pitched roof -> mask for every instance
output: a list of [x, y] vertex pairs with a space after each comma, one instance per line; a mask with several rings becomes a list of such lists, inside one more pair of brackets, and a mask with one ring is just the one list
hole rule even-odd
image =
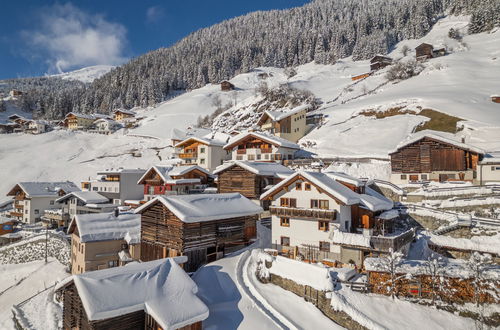
[[258, 132], [246, 132], [233, 137], [224, 147], [224, 149], [229, 149], [234, 147], [240, 142], [248, 137], [252, 137], [263, 140], [273, 145], [293, 149], [300, 149], [299, 145], [288, 140], [272, 135], [262, 133]]
[[458, 139], [454, 134], [444, 132], [440, 132], [431, 130], [424, 130], [413, 134], [408, 138], [400, 143], [394, 150], [389, 152], [390, 155], [398, 151], [402, 148], [409, 145], [419, 141], [424, 138], [427, 138], [439, 141], [448, 144], [453, 145], [459, 148], [478, 153], [479, 154], [485, 154], [485, 151], [482, 149], [460, 141]]
[[122, 167], [115, 169], [112, 168], [97, 172], [97, 175], [114, 175], [128, 173], [135, 173], [137, 174], [144, 173], [145, 170], [143, 169], [138, 168], [134, 169], [129, 169], [121, 168]]
[[337, 181], [340, 181], [348, 183], [353, 185], [357, 187], [361, 187], [365, 185], [364, 181], [354, 177], [342, 172], [323, 172], [327, 175]]
[[74, 283], [78, 291], [83, 306], [90, 321], [107, 319], [142, 310], [153, 317], [158, 324], [165, 330], [181, 328], [190, 324], [202, 321], [208, 317], [209, 313], [208, 307], [196, 296], [198, 289], [196, 284], [183, 269], [179, 266], [174, 258], [167, 258], [141, 263], [136, 263], [125, 266], [83, 273], [72, 277]]
[[115, 109], [113, 113], [121, 112], [122, 113], [135, 116], [137, 114], [133, 111], [122, 109]]
[[[157, 165], [150, 167], [138, 181], [138, 184], [142, 184], [142, 183], [151, 171], [155, 171], [162, 179], [166, 183], [176, 184], [177, 183], [199, 183], [200, 179], [196, 178], [188, 179], [173, 179], [172, 176], [181, 176], [194, 170], [198, 170], [210, 176], [210, 174], [207, 170], [202, 168], [197, 165], [183, 166], [161, 165]], [[189, 179], [191, 181], [185, 181]]]
[[140, 237], [141, 219], [140, 215], [130, 213], [120, 214], [116, 217], [113, 211], [110, 213], [105, 213], [83, 214], [75, 215], [69, 226], [68, 233], [73, 233], [76, 227], [78, 227], [78, 231], [81, 242], [105, 241], [110, 240], [119, 240], [124, 239], [128, 235], [130, 240], [129, 244], [134, 244], [140, 242]]
[[67, 194], [71, 192], [81, 190], [72, 182], [66, 181], [64, 182], [20, 182], [10, 191], [8, 195], [13, 195], [13, 191], [17, 186], [24, 191], [27, 195], [31, 197], [58, 196], [60, 191], [62, 191]]
[[223, 194], [203, 194], [164, 196], [158, 196], [135, 210], [136, 213], [140, 213], [148, 208], [157, 202], [161, 203], [177, 216], [182, 222], [190, 223], [217, 220], [261, 214], [262, 208], [239, 193], [225, 193]]
[[69, 198], [74, 197], [78, 199], [87, 204], [90, 203], [97, 204], [106, 203], [110, 200], [97, 192], [93, 191], [75, 191], [70, 193], [69, 193], [62, 197], [56, 200], [56, 202], [60, 203]]
[[90, 114], [84, 114], [75, 112], [71, 112], [67, 114], [66, 114], [65, 118], [66, 118], [71, 115], [75, 115], [73, 116], [83, 118], [90, 119], [96, 119], [96, 117], [94, 115]]
[[202, 144], [208, 145], [211, 146], [220, 146], [222, 147], [227, 142], [214, 139], [212, 139], [204, 137], [190, 137], [176, 144], [175, 147], [179, 147], [191, 141], [196, 141]]
[[268, 117], [269, 118], [274, 121], [279, 121], [283, 119], [293, 115], [309, 108], [311, 106], [307, 104], [305, 105], [298, 106], [292, 109], [285, 109], [270, 111], [272, 110], [266, 110], [262, 116], [260, 118], [257, 124], [258, 125], [262, 125], [265, 121]]
[[359, 203], [360, 201], [359, 195], [340, 183], [336, 181], [325, 173], [301, 171], [290, 176], [279, 183], [263, 194], [260, 199], [264, 199], [269, 196], [278, 191], [283, 187], [288, 185], [293, 180], [299, 176], [303, 177], [303, 178], [347, 205], [351, 205]]
[[218, 174], [226, 170], [235, 166], [239, 166], [255, 174], [265, 176], [270, 176], [282, 178], [287, 177], [295, 172], [291, 169], [275, 162], [260, 162], [238, 161], [234, 161], [222, 165], [216, 168], [213, 174]]

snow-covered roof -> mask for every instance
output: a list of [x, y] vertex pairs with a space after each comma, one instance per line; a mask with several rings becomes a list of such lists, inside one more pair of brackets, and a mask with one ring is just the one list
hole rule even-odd
[[[26, 193], [30, 197], [56, 196], [58, 196], [59, 192], [62, 191], [65, 193], [68, 193], [81, 190], [72, 182], [66, 181], [64, 182], [21, 182], [16, 185]], [[13, 190], [16, 188], [14, 187], [8, 195], [14, 195]]]
[[483, 159], [478, 163], [483, 164], [500, 164], [500, 152], [492, 152], [494, 153], [489, 153], [485, 155]]
[[142, 310], [153, 317], [158, 324], [165, 330], [181, 328], [190, 324], [202, 321], [208, 317], [209, 313], [208, 307], [196, 296], [198, 288], [195, 283], [173, 258], [168, 258], [147, 262], [130, 264], [125, 266], [83, 273], [72, 277], [87, 315], [90, 321], [108, 319]]
[[15, 220], [11, 218], [1, 217], [0, 218], [0, 224], [2, 224], [12, 222]]
[[239, 193], [225, 193], [223, 194], [199, 194], [187, 195], [165, 196], [158, 196], [135, 210], [135, 213], [140, 213], [148, 208], [156, 202], [160, 202], [172, 212], [177, 217], [184, 222], [190, 223], [217, 220], [239, 217], [261, 214], [262, 208]]
[[311, 106], [306, 104], [307, 105], [304, 105], [298, 106], [292, 109], [272, 110], [266, 110], [259, 120], [257, 125], [262, 125], [265, 121], [268, 117], [269, 118], [274, 121], [279, 121], [309, 108]]
[[280, 164], [273, 162], [260, 162], [238, 161], [234, 161], [222, 165], [216, 168], [213, 174], [217, 174], [226, 170], [234, 166], [239, 166], [255, 174], [265, 176], [271, 176], [281, 178], [287, 177], [295, 172], [289, 168]]
[[149, 172], [153, 170], [160, 176], [165, 183], [175, 184], [188, 183], [199, 183], [201, 182], [199, 178], [185, 179], [173, 179], [172, 176], [181, 176], [194, 170], [198, 170], [208, 175], [211, 173], [197, 165], [180, 166], [164, 165], [155, 165], [148, 169], [144, 174], [138, 181], [138, 184], [142, 184]]
[[180, 147], [185, 144], [189, 142], [194, 141], [210, 146], [220, 146], [222, 147], [227, 142], [214, 139], [212, 139], [204, 137], [188, 137], [188, 138], [176, 144], [175, 147]]
[[97, 204], [106, 203], [110, 200], [97, 192], [93, 191], [75, 191], [70, 193], [69, 193], [62, 197], [56, 200], [56, 202], [60, 203], [69, 198], [74, 197], [80, 200], [86, 204], [90, 203]]
[[94, 115], [90, 114], [84, 114], [75, 112], [71, 112], [67, 114], [66, 114], [65, 118], [70, 117], [68, 116], [72, 115], [76, 117], [88, 119], [96, 119], [96, 117]]
[[97, 172], [97, 175], [112, 175], [128, 173], [144, 173], [144, 171], [146, 170], [137, 168], [138, 169], [130, 169], [119, 168], [115, 169], [108, 169], [101, 171]]
[[249, 137], [253, 137], [267, 142], [273, 145], [293, 149], [300, 149], [299, 145], [288, 140], [272, 135], [266, 134], [259, 132], [246, 132], [233, 137], [230, 139], [229, 143], [224, 146], [224, 149], [228, 149], [232, 148], [236, 145], [241, 141]]
[[326, 171], [328, 172], [323, 172], [327, 175], [337, 181], [341, 181], [346, 183], [351, 184], [357, 187], [361, 187], [365, 185], [364, 181], [354, 177], [342, 172], [330, 172]]
[[403, 141], [393, 150], [388, 153], [392, 154], [398, 151], [402, 148], [409, 145], [414, 143], [424, 138], [432, 139], [458, 147], [462, 149], [468, 150], [479, 154], [483, 154], [486, 152], [482, 149], [466, 143], [461, 142], [454, 134], [444, 132], [429, 130], [424, 130], [413, 134], [407, 139]]
[[382, 213], [378, 216], [379, 219], [388, 220], [398, 217], [399, 217], [399, 213], [398, 210], [392, 209], [393, 210], [389, 210]]
[[351, 205], [359, 203], [360, 201], [359, 195], [340, 183], [336, 181], [325, 173], [301, 171], [290, 176], [279, 183], [263, 194], [260, 199], [264, 199], [278, 191], [283, 187], [288, 185], [299, 176], [308, 181], [347, 205]]
[[359, 196], [361, 201], [363, 205], [373, 212], [391, 210], [394, 205], [393, 201], [374, 190], [369, 187], [365, 187], [365, 194], [360, 194]]
[[175, 128], [173, 128], [171, 132], [171, 139], [176, 140], [183, 140], [189, 137], [194, 137], [192, 136], [198, 137], [202, 137], [212, 132], [208, 129], [198, 128], [189, 128], [185, 131], [180, 130]]
[[114, 113], [120, 112], [121, 113], [130, 115], [134, 116], [137, 114], [133, 111], [122, 109], [118, 109], [113, 112]]
[[364, 247], [369, 248], [371, 247], [370, 242], [370, 237], [355, 233], [344, 232], [337, 230], [333, 230], [331, 233], [330, 238], [333, 243], [345, 245], [356, 246]]
[[78, 227], [78, 231], [81, 242], [87, 242], [125, 239], [127, 233], [131, 239], [130, 245], [140, 242], [140, 237], [141, 219], [140, 215], [132, 213], [119, 214], [117, 217], [113, 212], [110, 213], [81, 214], [74, 216], [74, 217], [69, 226], [68, 233], [72, 233], [75, 229], [75, 226]]

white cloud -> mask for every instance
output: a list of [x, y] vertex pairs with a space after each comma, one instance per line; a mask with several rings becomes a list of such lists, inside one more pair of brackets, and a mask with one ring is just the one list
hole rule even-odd
[[160, 21], [164, 16], [164, 9], [159, 6], [151, 6], [153, 7], [149, 7], [146, 11], [146, 21], [149, 23], [156, 23]]
[[70, 3], [62, 5], [55, 5], [42, 11], [40, 15], [40, 27], [33, 31], [24, 31], [23, 35], [35, 51], [46, 57], [49, 64], [49, 72], [60, 72], [84, 66], [103, 64], [114, 65], [123, 63], [126, 59], [123, 54], [126, 43], [126, 28], [121, 24], [109, 22], [101, 14], [90, 14], [81, 10]]

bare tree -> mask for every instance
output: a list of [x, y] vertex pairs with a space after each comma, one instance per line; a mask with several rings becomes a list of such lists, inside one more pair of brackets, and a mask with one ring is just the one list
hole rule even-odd
[[426, 269], [431, 278], [431, 285], [432, 303], [434, 306], [438, 291], [440, 291], [442, 287], [442, 282], [441, 277], [445, 263], [444, 259], [440, 256], [432, 254], [427, 260], [425, 266]]

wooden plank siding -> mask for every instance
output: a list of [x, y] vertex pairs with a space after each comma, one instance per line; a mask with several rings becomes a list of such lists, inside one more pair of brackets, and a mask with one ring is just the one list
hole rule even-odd
[[259, 215], [190, 223], [186, 223], [182, 221], [160, 202], [156, 202], [150, 207], [144, 210], [141, 215], [141, 261], [147, 261], [156, 260], [161, 258], [185, 255], [189, 258], [184, 267], [186, 271], [194, 271], [204, 264], [216, 259], [217, 252], [224, 254], [226, 248], [248, 244], [250, 240], [256, 237], [256, 221]]
[[478, 154], [455, 146], [425, 137], [419, 141], [403, 147], [391, 154], [391, 162], [392, 172], [399, 173], [428, 173], [434, 171], [465, 171], [471, 169], [476, 170], [478, 158]]
[[282, 180], [280, 179], [255, 174], [239, 166], [236, 165], [218, 174], [218, 193], [233, 193], [237, 192], [250, 199], [259, 199], [264, 192], [264, 188], [268, 185], [276, 184]]

